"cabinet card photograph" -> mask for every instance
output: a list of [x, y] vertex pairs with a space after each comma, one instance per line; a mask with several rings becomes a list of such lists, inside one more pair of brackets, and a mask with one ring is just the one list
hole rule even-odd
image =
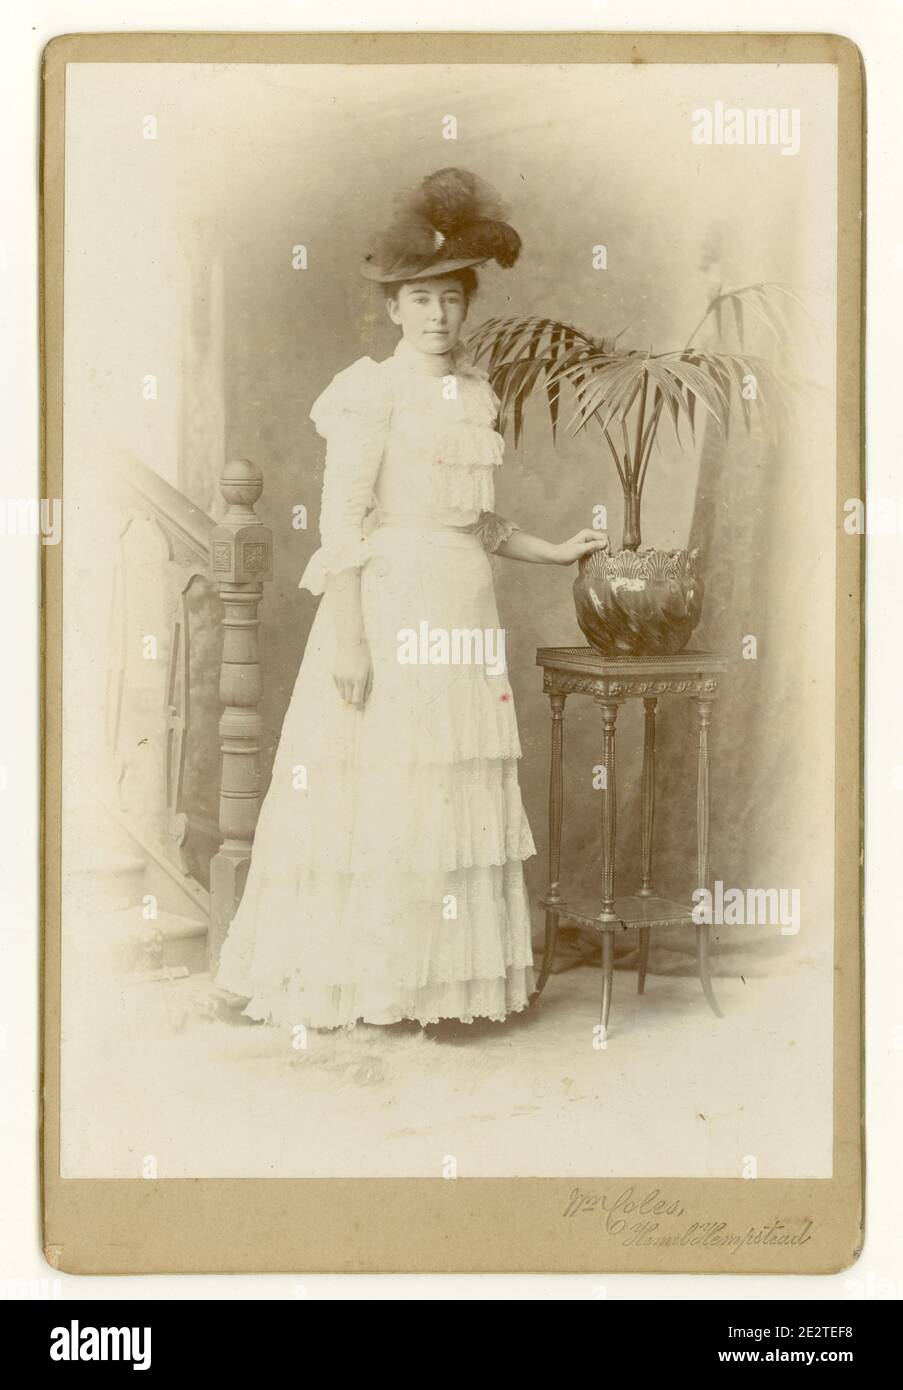
[[861, 471], [863, 73], [855, 45], [833, 35], [65, 35], [44, 53], [43, 240], [45, 693], [44, 1210], [46, 1257], [67, 1272], [323, 1271], [831, 1272], [852, 1264], [862, 1243], [860, 956], [861, 564], [868, 525]]

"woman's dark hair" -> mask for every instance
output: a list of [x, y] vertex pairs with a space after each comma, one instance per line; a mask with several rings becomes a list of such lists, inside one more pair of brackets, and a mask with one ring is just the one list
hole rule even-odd
[[[427, 277], [443, 280], [455, 280], [460, 284], [468, 304], [478, 291], [478, 277], [476, 271], [473, 267], [469, 266], [458, 270], [446, 272], [433, 277]], [[398, 282], [381, 282], [381, 288], [385, 298], [397, 299], [400, 290], [405, 284], [417, 286], [418, 280], [402, 280]]]

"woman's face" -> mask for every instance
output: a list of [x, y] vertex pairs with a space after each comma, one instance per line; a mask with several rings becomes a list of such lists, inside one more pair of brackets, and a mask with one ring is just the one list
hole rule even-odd
[[456, 280], [438, 277], [402, 284], [396, 297], [387, 300], [387, 310], [393, 323], [401, 326], [403, 336], [411, 346], [424, 353], [443, 355], [449, 353], [457, 343], [467, 314], [467, 298], [461, 284]]

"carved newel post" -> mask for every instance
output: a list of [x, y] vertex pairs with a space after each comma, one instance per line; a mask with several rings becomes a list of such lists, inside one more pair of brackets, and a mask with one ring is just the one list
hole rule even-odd
[[258, 609], [265, 581], [272, 577], [272, 532], [259, 523], [254, 509], [264, 483], [258, 466], [241, 458], [227, 463], [220, 482], [220, 492], [228, 505], [224, 519], [211, 537], [211, 571], [222, 598], [224, 635], [219, 692], [224, 709], [219, 726], [222, 754], [219, 821], [223, 842], [211, 862], [211, 924], [207, 947], [211, 974], [216, 970], [222, 943], [241, 898], [250, 861], [252, 843], [261, 800], [259, 756], [261, 725], [258, 709], [261, 693], [258, 628]]

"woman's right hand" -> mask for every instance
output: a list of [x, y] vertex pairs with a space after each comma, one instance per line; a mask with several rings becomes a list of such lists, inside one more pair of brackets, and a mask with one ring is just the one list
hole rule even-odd
[[357, 641], [340, 642], [337, 646], [333, 670], [333, 676], [340, 698], [347, 704], [359, 709], [363, 708], [369, 695], [372, 683], [372, 665], [369, 648], [365, 638]]

